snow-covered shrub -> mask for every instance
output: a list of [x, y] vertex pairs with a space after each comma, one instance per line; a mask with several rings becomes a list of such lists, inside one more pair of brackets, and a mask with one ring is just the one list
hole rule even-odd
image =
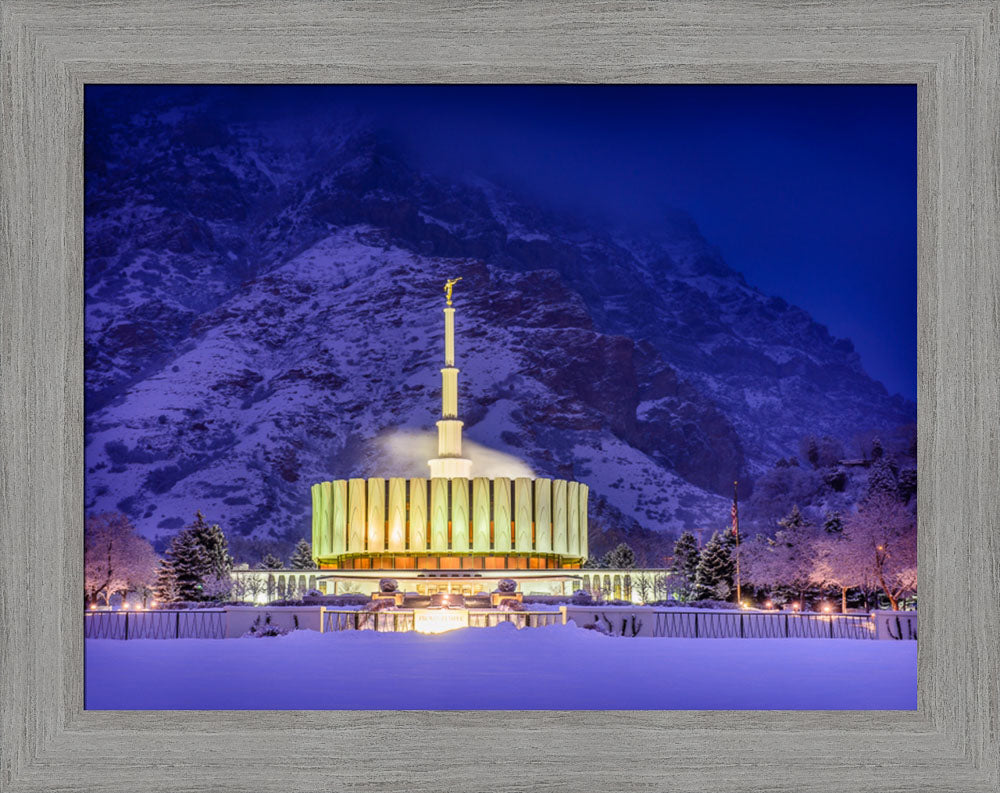
[[569, 602], [574, 605], [589, 605], [594, 602], [593, 598], [587, 590], [579, 589], [574, 592], [570, 598]]
[[593, 622], [583, 624], [583, 629], [588, 630], [592, 630], [605, 635], [611, 636], [613, 632], [613, 627], [609, 620], [604, 615], [595, 615], [595, 621]]
[[503, 593], [512, 593], [517, 591], [517, 583], [515, 580], [508, 578], [504, 578], [499, 580], [497, 587], [497, 591]]
[[382, 578], [379, 582], [379, 591], [384, 594], [390, 594], [396, 592], [398, 587], [398, 583], [396, 579], [390, 578]]
[[500, 601], [498, 608], [501, 611], [526, 611], [524, 604], [513, 598], [505, 598]]
[[287, 629], [283, 629], [271, 623], [271, 616], [268, 612], [264, 617], [263, 625], [259, 614], [243, 636], [244, 637], [253, 638], [272, 637], [286, 635], [290, 631]]

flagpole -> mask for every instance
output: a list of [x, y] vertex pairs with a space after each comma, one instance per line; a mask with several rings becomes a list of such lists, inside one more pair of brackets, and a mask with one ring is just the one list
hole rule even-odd
[[734, 496], [732, 509], [733, 531], [736, 540], [735, 551], [735, 573], [737, 596], [737, 603], [742, 606], [740, 563], [740, 544], [738, 514], [738, 481], [734, 481]]

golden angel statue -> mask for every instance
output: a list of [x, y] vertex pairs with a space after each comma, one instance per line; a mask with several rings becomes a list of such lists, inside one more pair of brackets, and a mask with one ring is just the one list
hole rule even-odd
[[446, 296], [447, 305], [450, 306], [452, 305], [452, 291], [454, 286], [458, 281], [462, 280], [462, 277], [452, 279], [448, 279], [445, 284], [444, 289]]

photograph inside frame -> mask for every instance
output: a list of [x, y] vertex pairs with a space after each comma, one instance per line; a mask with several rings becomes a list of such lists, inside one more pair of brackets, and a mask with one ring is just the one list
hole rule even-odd
[[913, 85], [88, 85], [85, 94], [85, 568], [82, 604], [88, 710], [288, 709], [915, 709], [917, 705], [916, 395], [917, 95]]

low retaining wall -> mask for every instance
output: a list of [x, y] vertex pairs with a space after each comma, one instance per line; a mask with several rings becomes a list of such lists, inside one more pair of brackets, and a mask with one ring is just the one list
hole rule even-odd
[[598, 625], [601, 629], [614, 635], [637, 636], [654, 636], [657, 609], [653, 607], [623, 607], [594, 605], [596, 606], [568, 606], [560, 608], [567, 622], [571, 620], [580, 628], [591, 624]]
[[283, 630], [304, 629], [322, 631], [322, 606], [241, 607], [226, 606], [225, 610], [226, 614], [226, 623], [225, 638], [236, 638], [245, 634], [259, 618], [259, 626], [263, 628], [268, 617], [271, 625]]
[[916, 640], [918, 631], [918, 612], [886, 611], [878, 611], [871, 613], [875, 624], [876, 639], [901, 640]]

